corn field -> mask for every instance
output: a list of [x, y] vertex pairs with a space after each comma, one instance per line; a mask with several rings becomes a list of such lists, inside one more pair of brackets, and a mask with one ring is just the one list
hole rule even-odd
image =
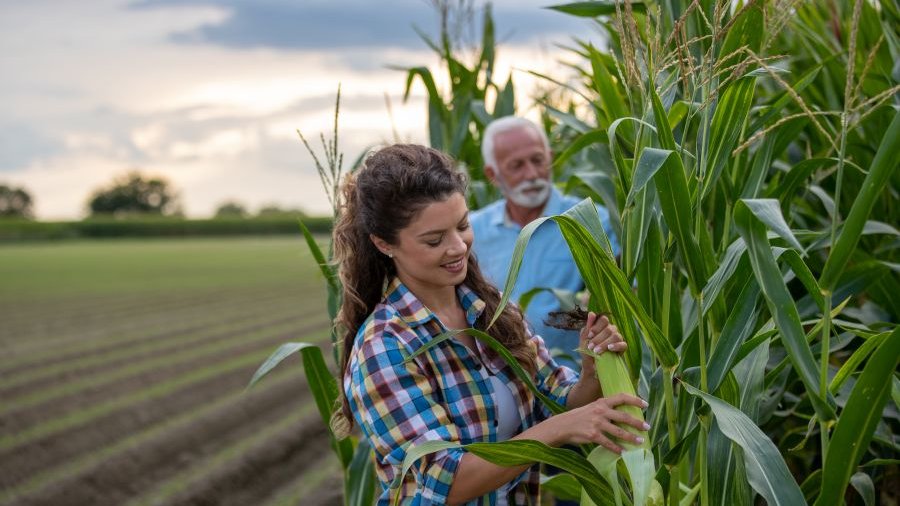
[[[579, 2], [551, 7], [546, 16], [583, 16], [607, 35], [608, 48], [575, 39], [568, 46], [571, 76], [545, 76], [548, 91], [537, 98], [556, 154], [553, 174], [559, 187], [602, 203], [609, 209], [623, 252], [614, 258], [593, 205], [588, 199], [563, 215], [530, 224], [522, 231], [505, 293], [510, 293], [528, 237], [545, 220], [558, 224], [585, 279], [591, 310], [608, 314], [630, 346], [626, 354], [603, 367], [604, 395], [633, 390], [651, 403], [645, 415], [652, 426], [648, 443], [614, 456], [601, 448], [557, 449], [526, 441], [467, 445], [466, 450], [503, 465], [546, 461], [568, 472], [544, 483], [556, 496], [581, 499], [583, 505], [897, 504], [900, 383], [896, 370], [900, 353], [900, 278], [897, 194], [900, 183], [900, 8], [895, 0], [623, 1]], [[500, 85], [494, 83], [494, 21], [486, 7], [479, 51], [466, 61], [445, 32], [430, 42], [448, 75], [449, 88], [441, 90], [427, 67], [407, 68], [406, 93], [418, 82], [427, 90], [429, 142], [459, 158], [472, 172], [472, 208], [494, 197], [481, 176], [480, 135], [487, 121], [516, 112], [512, 77]], [[332, 441], [345, 468], [346, 504], [371, 504], [373, 485], [367, 447], [351, 438]], [[307, 375], [319, 375], [319, 410], [327, 421], [338, 388], [316, 348], [303, 348]], [[341, 171], [335, 142], [327, 145], [322, 174], [334, 179]], [[336, 279], [325, 255], [316, 248], [331, 290], [330, 303], [335, 308]], [[260, 375], [302, 344], [283, 347], [260, 370]], [[447, 446], [424, 446], [410, 451], [407, 466], [424, 454]]]

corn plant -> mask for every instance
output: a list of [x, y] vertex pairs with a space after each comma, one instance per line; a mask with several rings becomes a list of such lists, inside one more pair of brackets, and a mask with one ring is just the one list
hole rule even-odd
[[[342, 468], [344, 489], [343, 499], [346, 506], [369, 506], [374, 502], [376, 483], [371, 450], [367, 442], [347, 434], [346, 428], [331, 426], [332, 414], [339, 405], [340, 388], [338, 380], [327, 365], [321, 349], [315, 343], [289, 342], [278, 347], [257, 370], [250, 381], [248, 388], [252, 386], [290, 355], [300, 352], [304, 372], [322, 421], [329, 429], [330, 444]], [[340, 87], [338, 87], [335, 109], [333, 136], [330, 140], [320, 137], [324, 151], [325, 163], [321, 162], [305, 137], [298, 131], [301, 140], [312, 157], [334, 212], [333, 218], [337, 220], [339, 185], [343, 172], [343, 156], [338, 149], [338, 121], [340, 106]], [[299, 225], [308, 247], [319, 266], [326, 283], [327, 299], [327, 308], [331, 321], [335, 321], [340, 304], [341, 292], [340, 280], [332, 260], [332, 250], [330, 241], [327, 256], [301, 219]], [[333, 325], [331, 336], [334, 364], [339, 367], [340, 361], [340, 340]], [[357, 160], [352, 167], [358, 166], [361, 160]]]
[[[427, 96], [428, 145], [452, 155], [470, 173], [470, 207], [476, 209], [491, 201], [497, 196], [482, 172], [481, 135], [485, 126], [494, 119], [513, 114], [515, 110], [515, 91], [511, 75], [502, 87], [494, 81], [494, 66], [496, 54], [495, 29], [490, 3], [485, 5], [482, 12], [481, 38], [470, 57], [465, 54], [465, 41], [452, 35], [452, 25], [468, 25], [467, 19], [472, 9], [471, 0], [433, 0], [440, 22], [439, 39], [433, 39], [421, 30], [416, 32], [439, 58], [441, 67], [445, 70], [446, 89], [441, 89], [435, 76], [427, 66], [392, 67], [407, 74], [403, 100], [407, 100], [417, 79], [425, 88]], [[488, 108], [492, 98], [492, 107]]]
[[[604, 202], [611, 211], [624, 253], [618, 260], [610, 255], [603, 232], [588, 202], [553, 220], [561, 229], [590, 291], [590, 308], [610, 315], [630, 345], [619, 368], [650, 402], [650, 455], [645, 458], [603, 456], [588, 448], [583, 454], [518, 442], [466, 446], [469, 451], [499, 463], [550, 462], [569, 472], [595, 504], [648, 504], [653, 479], [661, 485], [666, 504], [753, 504], [758, 497], [770, 504], [839, 504], [857, 494], [867, 505], [896, 485], [898, 402], [900, 398], [896, 370], [899, 354], [896, 207], [900, 121], [898, 117], [900, 14], [894, 1], [671, 1], [663, 2], [581, 2], [553, 7], [558, 11], [595, 19], [611, 37], [609, 52], [577, 40], [573, 50], [584, 62], [570, 91], [588, 99], [582, 114], [551, 110], [558, 126], [576, 134], [556, 159], [557, 173], [570, 175], [564, 186]], [[523, 229], [516, 255], [520, 255], [537, 222]], [[623, 388], [608, 377], [602, 383], [607, 396]], [[509, 293], [519, 265], [514, 262], [505, 292]]]

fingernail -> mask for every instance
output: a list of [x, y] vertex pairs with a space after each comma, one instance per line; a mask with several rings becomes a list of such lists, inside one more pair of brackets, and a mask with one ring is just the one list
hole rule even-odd
[[649, 430], [651, 428], [650, 424], [645, 422], [643, 425], [643, 429], [645, 430]]
[[638, 437], [637, 436], [636, 441], [638, 444], [642, 444], [644, 442], [644, 438], [640, 437]]
[[607, 349], [612, 350], [614, 350], [614, 346], [613, 344], [609, 344], [607, 347]]
[[648, 402], [647, 401], [642, 399], [641, 402], [643, 407], [645, 408], [649, 406]]
[[587, 338], [590, 339], [594, 337], [594, 335], [593, 331], [589, 331], [587, 335]]

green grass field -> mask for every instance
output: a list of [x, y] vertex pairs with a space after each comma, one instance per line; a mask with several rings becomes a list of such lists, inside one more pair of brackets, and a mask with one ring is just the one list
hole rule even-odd
[[272, 238], [72, 241], [5, 245], [0, 248], [0, 442], [0, 504], [134, 504], [246, 504], [339, 503], [339, 469], [327, 447], [326, 433], [314, 408], [297, 361], [290, 362], [249, 392], [244, 389], [254, 370], [275, 347], [288, 340], [328, 343], [329, 324], [324, 302], [324, 284], [302, 238]]

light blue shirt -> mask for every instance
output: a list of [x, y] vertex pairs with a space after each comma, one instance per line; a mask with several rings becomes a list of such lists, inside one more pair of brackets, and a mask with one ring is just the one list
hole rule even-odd
[[[536, 287], [562, 289], [574, 292], [584, 289], [584, 284], [567, 244], [554, 222], [547, 222], [536, 230], [528, 244], [518, 276], [511, 295], [511, 300], [518, 301], [521, 295]], [[489, 280], [502, 290], [506, 282], [515, 244], [522, 227], [508, 219], [506, 211], [506, 200], [502, 199], [470, 214], [470, 221], [474, 234], [473, 249], [482, 271]], [[578, 332], [556, 329], [543, 324], [549, 312], [560, 310], [559, 300], [549, 291], [542, 291], [531, 300], [526, 312], [526, 318], [536, 333], [544, 339], [548, 348], [565, 355], [558, 357], [558, 362], [578, 371], [580, 360], [566, 360], [565, 354], [574, 358], [578, 355], [573, 350], [578, 346]], [[562, 194], [554, 187], [541, 216], [550, 216], [563, 213], [578, 203], [580, 199]], [[598, 204], [597, 208], [604, 229], [609, 238], [614, 253], [619, 254], [619, 246], [610, 224], [608, 211]]]

